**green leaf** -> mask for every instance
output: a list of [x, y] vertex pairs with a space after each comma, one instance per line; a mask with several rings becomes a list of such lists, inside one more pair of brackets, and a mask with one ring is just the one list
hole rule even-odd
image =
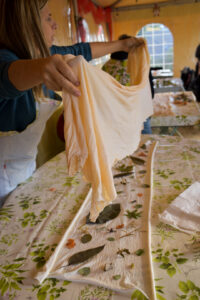
[[166, 300], [166, 298], [165, 298], [161, 295], [157, 293], [156, 292], [156, 296], [158, 300]]
[[185, 282], [181, 281], [179, 283], [179, 288], [182, 292], [187, 294], [189, 291], [189, 290], [188, 286]]
[[90, 274], [90, 268], [89, 267], [85, 267], [83, 268], [78, 270], [78, 273], [83, 276], [88, 276], [86, 275]]
[[163, 269], [167, 269], [172, 265], [170, 263], [164, 263], [160, 265], [159, 268]]
[[199, 297], [195, 295], [191, 295], [193, 296], [190, 296], [188, 300], [198, 300], [199, 298]]
[[152, 260], [155, 262], [161, 262], [161, 257], [159, 256], [160, 257], [156, 257]]
[[21, 289], [15, 282], [11, 282], [10, 286], [12, 286], [10, 287], [16, 290], [21, 290]]
[[144, 188], [150, 188], [150, 185], [148, 184], [142, 184], [141, 187]]
[[169, 258], [165, 256], [162, 256], [161, 261], [166, 264], [170, 263], [169, 262]]
[[5, 278], [1, 278], [0, 281], [0, 288], [1, 290], [3, 286], [6, 282]]
[[186, 258], [179, 258], [175, 260], [177, 261], [176, 262], [179, 264], [183, 264], [189, 260]]
[[54, 300], [55, 299], [54, 295], [51, 295], [49, 299], [50, 300]]
[[144, 160], [133, 156], [129, 156], [133, 162], [134, 163], [138, 165], [144, 165], [145, 161]]
[[168, 268], [167, 271], [167, 272], [170, 277], [174, 277], [172, 276], [176, 274], [176, 269], [172, 266]]
[[117, 217], [119, 214], [121, 210], [120, 204], [118, 203], [114, 203], [116, 204], [111, 204], [105, 207], [95, 222], [91, 222], [89, 218], [90, 214], [88, 214], [86, 220], [86, 224], [102, 224], [107, 222]]
[[188, 280], [187, 281], [187, 285], [190, 290], [194, 290], [195, 289], [195, 285], [192, 281]]
[[8, 290], [9, 286], [8, 282], [6, 281], [2, 287], [1, 290], [1, 295], [3, 296], [6, 291]]
[[121, 275], [117, 274], [119, 275], [114, 275], [112, 278], [115, 280], [119, 280], [121, 277]]
[[135, 254], [138, 256], [142, 256], [140, 255], [144, 254], [144, 249], [137, 249], [139, 250], [135, 251]]
[[81, 237], [81, 242], [84, 243], [88, 243], [90, 240], [91, 242], [92, 236], [91, 234], [86, 234]]
[[22, 257], [18, 258], [13, 260], [15, 261], [19, 261], [26, 260], [26, 258]]
[[131, 300], [137, 299], [138, 300], [147, 300], [147, 299], [143, 294], [141, 291], [137, 290], [135, 290], [131, 297]]
[[115, 238], [111, 237], [108, 237], [107, 240], [110, 241], [115, 241]]
[[42, 286], [42, 288], [40, 290], [41, 293], [47, 292], [50, 288], [52, 286], [48, 285], [46, 285]]
[[42, 293], [39, 291], [37, 295], [37, 299], [40, 300], [45, 300], [46, 299], [47, 293], [46, 292]]
[[123, 165], [116, 167], [116, 171], [117, 170], [123, 173], [128, 173], [132, 171], [133, 169], [133, 165], [125, 166], [123, 163]]
[[68, 261], [68, 265], [72, 265], [76, 264], [81, 263], [96, 255], [102, 251], [104, 249], [105, 245], [98, 247], [89, 249], [87, 250], [76, 253], [70, 257]]
[[71, 281], [66, 280], [63, 282], [63, 286], [69, 285], [71, 282]]

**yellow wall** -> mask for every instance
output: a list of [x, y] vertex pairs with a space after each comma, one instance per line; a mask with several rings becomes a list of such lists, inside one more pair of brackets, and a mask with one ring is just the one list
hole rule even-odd
[[161, 23], [168, 27], [172, 33], [174, 38], [174, 77], [180, 77], [180, 71], [183, 67], [188, 66], [194, 69], [195, 63], [196, 61], [194, 55], [196, 47], [200, 42], [200, 3], [195, 3], [191, 4], [188, 4], [172, 6], [160, 7], [160, 16], [154, 17], [152, 8], [148, 9], [137, 10], [133, 10], [121, 12], [112, 12], [113, 22], [113, 33], [114, 39], [117, 39], [119, 35], [125, 33], [129, 35], [136, 35], [141, 28], [147, 24], [152, 23]]

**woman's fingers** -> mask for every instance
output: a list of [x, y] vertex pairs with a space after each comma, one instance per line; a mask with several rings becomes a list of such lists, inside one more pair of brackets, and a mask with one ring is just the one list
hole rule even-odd
[[125, 47], [125, 51], [128, 52], [134, 47], [137, 47], [142, 45], [143, 43], [144, 45], [144, 40], [140, 38], [132, 37], [124, 40], [125, 44], [124, 47]]
[[43, 74], [42, 75], [44, 84], [50, 89], [57, 90], [62, 90], [64, 89], [71, 94], [75, 96], [80, 96], [80, 92], [78, 88], [76, 87], [80, 84], [77, 77], [74, 73], [72, 68], [65, 62], [62, 55], [54, 55], [45, 59], [43, 68], [42, 69]]
[[69, 93], [77, 97], [81, 95], [81, 94], [78, 88], [74, 85], [70, 79], [70, 72], [68, 73], [67, 71], [66, 77], [61, 73], [58, 70], [56, 76], [55, 80], [58, 87], [59, 86], [60, 86], [60, 90], [65, 90]]

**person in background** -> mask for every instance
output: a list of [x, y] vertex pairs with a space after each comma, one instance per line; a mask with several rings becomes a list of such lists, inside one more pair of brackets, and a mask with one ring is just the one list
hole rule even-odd
[[37, 146], [42, 135], [47, 120], [56, 108], [55, 101], [37, 101], [40, 97], [45, 95], [53, 99], [57, 98], [54, 93], [63, 89], [78, 97], [81, 94], [78, 88], [81, 78], [76, 77], [73, 71], [65, 61], [63, 55], [69, 54], [78, 55], [83, 55], [85, 59], [89, 61], [93, 59], [115, 51], [127, 51], [134, 46], [138, 46], [141, 42], [135, 37], [122, 41], [118, 41], [97, 43], [81, 43], [70, 46], [66, 46], [60, 47], [53, 45], [55, 33], [57, 26], [53, 19], [48, 7], [48, 0], [14, 0], [10, 1], [6, 0], [0, 0], [0, 206], [3, 204], [8, 194], [15, 189], [17, 185], [21, 183], [31, 176], [35, 169], [36, 165]]
[[188, 89], [189, 90], [193, 91], [194, 95], [195, 93], [196, 99], [199, 103], [200, 101], [200, 44], [199, 44], [196, 49], [195, 54], [196, 59], [197, 59], [194, 75], [194, 77], [189, 86]]
[[[111, 54], [110, 60], [109, 60], [103, 65], [102, 70], [103, 70], [108, 73], [112, 76], [123, 85], [128, 86], [130, 86], [130, 75], [127, 71], [128, 56], [128, 52], [124, 51], [118, 51]], [[144, 129], [142, 130], [142, 134], [152, 134], [152, 132], [150, 122], [150, 118], [148, 118], [144, 123]], [[152, 75], [150, 70], [149, 74], [149, 78], [151, 90], [152, 98], [153, 100], [154, 95], [153, 80]], [[131, 37], [125, 34], [123, 34], [119, 36], [118, 40], [124, 40]]]

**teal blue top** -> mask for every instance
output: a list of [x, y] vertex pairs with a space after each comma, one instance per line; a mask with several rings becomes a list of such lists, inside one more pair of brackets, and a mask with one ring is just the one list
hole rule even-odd
[[[16, 89], [10, 81], [8, 77], [8, 69], [11, 63], [19, 59], [14, 53], [6, 49], [0, 49], [0, 131], [6, 132], [9, 131], [16, 131], [20, 132], [24, 130], [27, 126], [35, 120], [36, 116], [36, 105], [32, 90], [20, 91]], [[64, 54], [82, 55], [89, 62], [92, 58], [91, 53], [91, 49], [89, 43], [80, 43], [72, 46], [52, 46], [50, 49], [51, 54], [57, 54], [66, 55]], [[44, 91], [47, 96], [51, 98], [57, 99], [53, 91], [47, 90], [44, 86]]]

